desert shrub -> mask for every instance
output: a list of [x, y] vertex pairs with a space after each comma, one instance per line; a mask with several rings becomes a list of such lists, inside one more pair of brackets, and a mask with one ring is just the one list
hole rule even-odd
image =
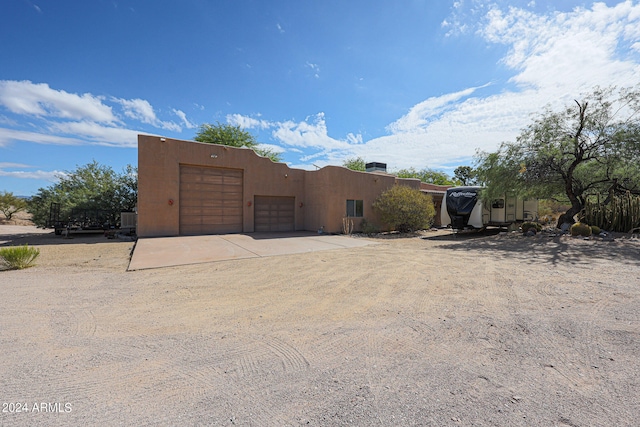
[[521, 226], [522, 232], [525, 233], [531, 229], [535, 229], [536, 233], [541, 231], [542, 229], [542, 225], [538, 223], [534, 222], [524, 222]]
[[572, 225], [570, 229], [570, 234], [573, 236], [584, 236], [586, 237], [591, 236], [592, 232], [591, 227], [585, 223], [577, 222]]
[[596, 226], [590, 226], [592, 234], [597, 235], [601, 233], [601, 231], [600, 227]]
[[427, 195], [416, 189], [401, 185], [395, 185], [380, 195], [372, 206], [379, 212], [382, 222], [388, 225], [392, 230], [396, 230], [400, 232], [410, 232], [428, 228], [432, 225], [435, 214], [435, 209], [431, 196]]
[[360, 227], [361, 227], [361, 232], [368, 235], [375, 234], [379, 232], [379, 228], [365, 219], [362, 219]]
[[34, 262], [39, 255], [39, 249], [26, 245], [22, 246], [17, 246], [0, 248], [0, 261], [9, 269], [23, 269], [32, 266]]

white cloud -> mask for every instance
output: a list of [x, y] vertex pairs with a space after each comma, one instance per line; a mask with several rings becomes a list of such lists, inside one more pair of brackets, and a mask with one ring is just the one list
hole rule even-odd
[[319, 78], [320, 76], [320, 68], [318, 64], [315, 64], [307, 61], [305, 65], [307, 67], [311, 69], [313, 73], [315, 78]]
[[591, 10], [579, 8], [567, 13], [555, 13], [545, 16], [519, 9], [511, 8], [507, 12], [494, 8], [488, 11], [486, 25], [480, 32], [490, 42], [510, 46], [510, 51], [502, 61], [509, 67], [519, 72], [511, 80], [522, 87], [532, 87], [543, 91], [563, 89], [574, 94], [581, 92], [597, 84], [602, 85], [615, 84], [630, 85], [634, 83], [640, 70], [638, 63], [621, 58], [621, 50], [630, 36], [637, 38], [639, 33], [628, 28], [640, 28], [639, 5], [634, 6], [630, 1], [611, 7], [596, 2]]
[[447, 94], [437, 97], [432, 97], [412, 107], [407, 114], [387, 127], [392, 133], [413, 132], [421, 129], [425, 129], [429, 122], [440, 117], [443, 113], [457, 108], [456, 102], [463, 98], [470, 96], [478, 89], [490, 85], [486, 84], [482, 86], [466, 89], [453, 93]]
[[[275, 129], [272, 133], [273, 137], [286, 145], [307, 148], [321, 148], [327, 150], [342, 150], [351, 148], [349, 142], [345, 140], [339, 140], [329, 137], [326, 124], [324, 117], [324, 113], [318, 113], [314, 118], [313, 122], [309, 123], [309, 117], [305, 121], [296, 123], [292, 121], [279, 122], [275, 125]], [[350, 139], [358, 138], [352, 135]]]
[[55, 123], [50, 126], [54, 132], [73, 135], [83, 138], [83, 142], [88, 140], [91, 144], [100, 145], [127, 147], [137, 147], [137, 136], [140, 132], [139, 131], [120, 128], [103, 126], [97, 123], [91, 122], [67, 122], [63, 123]]
[[[1, 80], [0, 85], [0, 108], [4, 108], [9, 114], [0, 116], [0, 124], [6, 125], [0, 131], [0, 147], [16, 141], [43, 144], [68, 145], [102, 145], [128, 147], [136, 147], [138, 133], [153, 133], [146, 130], [138, 130], [141, 124], [176, 132], [182, 132], [182, 127], [174, 122], [161, 120], [150, 103], [142, 99], [125, 99], [84, 94], [80, 95], [50, 88], [46, 83], [35, 84], [29, 81], [17, 81]], [[195, 124], [188, 120], [185, 113], [177, 109], [172, 109], [173, 113], [180, 118], [182, 124], [187, 128], [194, 128]]]
[[65, 122], [63, 123], [52, 123], [48, 132], [34, 132], [3, 128], [0, 128], [0, 147], [5, 146], [12, 142], [26, 142], [39, 144], [76, 146], [85, 145], [99, 145], [119, 147], [137, 147], [137, 135], [141, 132], [134, 130], [105, 126], [91, 122]]
[[[29, 179], [44, 180], [54, 182], [58, 181], [61, 177], [66, 175], [66, 173], [62, 171], [44, 171], [40, 170], [32, 171], [26, 171], [22, 170], [14, 171], [7, 171], [0, 163], [0, 176], [23, 179]], [[28, 168], [29, 166], [23, 165]]]
[[34, 143], [43, 144], [66, 145], [82, 145], [87, 143], [84, 140], [77, 138], [54, 135], [47, 133], [34, 132], [17, 130], [4, 128], [0, 128], [0, 146], [6, 145], [11, 142], [16, 141], [30, 142]]
[[265, 120], [257, 119], [250, 117], [245, 116], [238, 114], [231, 114], [226, 116], [227, 123], [235, 126], [239, 126], [244, 129], [249, 129], [253, 128], [262, 129], [267, 129], [273, 126], [273, 124]]
[[176, 114], [181, 120], [184, 126], [189, 129], [192, 129], [197, 127], [197, 125], [187, 119], [186, 115], [183, 111], [175, 109], [173, 109], [174, 114]]
[[172, 122], [159, 120], [152, 106], [148, 101], [141, 99], [132, 99], [130, 100], [114, 98], [114, 101], [122, 105], [125, 116], [153, 126], [159, 128], [180, 132], [181, 130], [180, 126]]
[[10, 81], [2, 80], [0, 84], [0, 105], [5, 107], [10, 111], [16, 114], [77, 120], [87, 119], [103, 123], [112, 123], [117, 121], [111, 107], [104, 104], [102, 98], [89, 94], [80, 95], [52, 89], [46, 83], [36, 84], [29, 81]]
[[347, 140], [349, 144], [361, 144], [363, 141], [362, 135], [361, 134], [357, 134], [349, 133], [347, 135]]
[[25, 164], [17, 163], [4, 162], [0, 162], [0, 169], [13, 168], [29, 168], [30, 166]]
[[[300, 122], [291, 121], [277, 122], [270, 122], [266, 120], [258, 119], [237, 114], [227, 115], [227, 122], [233, 125], [237, 125], [245, 129], [256, 129], [265, 130], [272, 129], [271, 136], [277, 141], [287, 146], [287, 151], [303, 153], [300, 149], [305, 149], [312, 148], [321, 149], [323, 154], [333, 150], [342, 150], [349, 149], [352, 144], [361, 144], [363, 140], [362, 135], [358, 134], [349, 133], [344, 140], [336, 139], [329, 136], [324, 113], [319, 113]], [[277, 147], [277, 151], [286, 151], [281, 147], [273, 144], [272, 148]], [[316, 158], [319, 154], [312, 154], [310, 158]]]

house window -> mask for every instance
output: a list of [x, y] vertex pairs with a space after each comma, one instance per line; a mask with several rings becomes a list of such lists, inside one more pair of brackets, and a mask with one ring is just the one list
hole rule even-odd
[[363, 200], [347, 200], [347, 204], [346, 205], [347, 209], [346, 216], [349, 217], [363, 217]]

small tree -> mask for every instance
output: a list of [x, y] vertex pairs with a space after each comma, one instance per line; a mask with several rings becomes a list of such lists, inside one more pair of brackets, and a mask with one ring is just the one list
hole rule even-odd
[[13, 195], [13, 193], [7, 191], [0, 193], [0, 210], [8, 220], [12, 219], [13, 214], [23, 211], [27, 208], [27, 204], [25, 200], [17, 197]]
[[269, 148], [261, 148], [254, 135], [243, 129], [239, 125], [235, 125], [217, 123], [214, 125], [205, 123], [201, 125], [194, 138], [194, 140], [199, 142], [217, 144], [241, 148], [241, 147], [250, 148], [259, 155], [270, 159], [275, 162], [282, 161], [281, 154]]
[[347, 159], [343, 162], [342, 166], [355, 171], [360, 171], [365, 172], [366, 170], [366, 164], [364, 159], [360, 157], [354, 157], [356, 158], [351, 158]]
[[381, 220], [385, 223], [392, 229], [401, 232], [410, 232], [428, 228], [432, 225], [435, 214], [435, 209], [431, 196], [427, 195], [416, 189], [401, 185], [395, 185], [380, 195], [372, 205], [380, 214]]

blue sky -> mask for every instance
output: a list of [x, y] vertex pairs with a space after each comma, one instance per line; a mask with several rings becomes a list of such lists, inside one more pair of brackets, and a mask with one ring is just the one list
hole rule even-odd
[[583, 1], [377, 0], [173, 0], [3, 0], [0, 5], [0, 190], [28, 196], [53, 183], [58, 175], [95, 160], [120, 171], [128, 164], [137, 164], [137, 134], [142, 133], [191, 140], [201, 123], [227, 123], [243, 125], [262, 143], [282, 152], [285, 163], [303, 169], [342, 164], [345, 159], [359, 156], [368, 161], [386, 162], [390, 170], [431, 167], [452, 174], [454, 167], [471, 163], [476, 150], [494, 151], [502, 141], [512, 141], [545, 105], [560, 107], [599, 85], [631, 86], [640, 83], [640, 3], [636, 0], [592, 3]]

